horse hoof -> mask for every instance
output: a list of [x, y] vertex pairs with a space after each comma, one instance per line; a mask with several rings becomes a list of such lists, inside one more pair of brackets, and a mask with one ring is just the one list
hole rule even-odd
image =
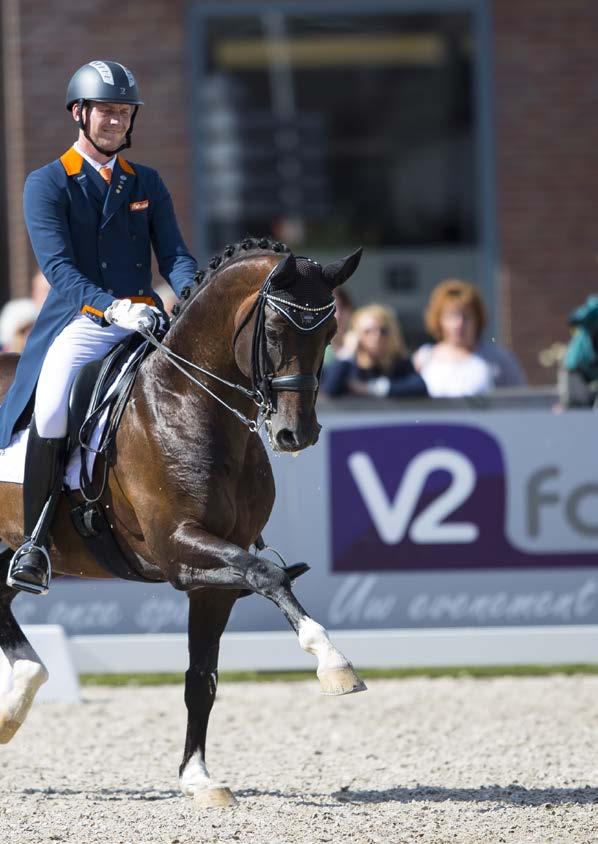
[[4, 719], [0, 716], [0, 744], [7, 744], [13, 738], [15, 734], [22, 725], [21, 722], [11, 719]]
[[33, 702], [35, 696], [41, 685], [48, 680], [48, 672], [42, 664], [26, 660], [17, 660], [13, 666], [11, 676], [12, 688], [4, 695], [0, 697], [0, 744], [5, 744], [9, 742], [24, 722]]
[[194, 803], [201, 808], [229, 808], [235, 806], [238, 802], [228, 787], [222, 786], [216, 786], [198, 790], [194, 796]]
[[355, 693], [367, 690], [367, 686], [358, 676], [351, 666], [343, 668], [329, 669], [317, 674], [320, 681], [322, 694], [331, 696]]

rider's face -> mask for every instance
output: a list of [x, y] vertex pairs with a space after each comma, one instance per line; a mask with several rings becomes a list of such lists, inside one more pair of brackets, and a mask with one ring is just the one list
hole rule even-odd
[[[87, 131], [92, 140], [99, 148], [108, 152], [119, 147], [124, 142], [126, 134], [129, 128], [134, 107], [130, 104], [108, 103], [91, 101], [89, 108], [83, 107], [83, 114], [87, 122]], [[75, 117], [76, 115], [77, 105], [72, 108]]]

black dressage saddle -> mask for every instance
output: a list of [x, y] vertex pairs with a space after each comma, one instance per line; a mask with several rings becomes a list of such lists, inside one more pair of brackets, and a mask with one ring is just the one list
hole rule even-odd
[[[119, 423], [141, 362], [153, 349], [138, 333], [133, 333], [109, 352], [107, 356], [84, 366], [78, 374], [71, 388], [69, 399], [68, 433], [69, 441], [69, 458], [78, 450], [81, 463], [80, 486], [83, 502], [79, 500], [78, 494], [64, 485], [71, 504], [71, 518], [76, 530], [85, 540], [96, 561], [111, 574], [122, 579], [156, 583], [157, 579], [147, 577], [131, 565], [115, 538], [106, 515], [105, 497], [113, 443]], [[88, 451], [95, 451], [95, 461], [100, 463], [97, 474], [101, 477], [98, 488], [94, 488], [92, 479], [87, 470]], [[93, 432], [100, 419], [107, 411], [107, 418], [98, 445], [92, 450], [90, 442]]]

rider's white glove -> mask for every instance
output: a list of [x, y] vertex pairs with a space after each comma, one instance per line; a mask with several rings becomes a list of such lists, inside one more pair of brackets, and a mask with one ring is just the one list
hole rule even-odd
[[104, 313], [104, 317], [108, 323], [114, 324], [122, 328], [130, 330], [148, 329], [152, 327], [154, 323], [155, 316], [158, 312], [146, 304], [142, 303], [134, 303], [127, 299], [117, 299], [108, 307]]

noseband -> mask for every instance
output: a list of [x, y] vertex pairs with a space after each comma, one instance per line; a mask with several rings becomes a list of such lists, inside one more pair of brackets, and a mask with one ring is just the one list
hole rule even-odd
[[[306, 374], [278, 376], [268, 371], [268, 364], [265, 309], [267, 305], [282, 315], [295, 329], [304, 333], [311, 333], [336, 312], [334, 299], [320, 307], [298, 304], [277, 296], [271, 292], [271, 284], [276, 265], [268, 275], [261, 287], [255, 303], [235, 335], [233, 349], [241, 330], [256, 314], [252, 337], [251, 366], [252, 390], [231, 382], [173, 352], [156, 337], [153, 330], [139, 330], [146, 340], [157, 349], [180, 371], [190, 380], [232, 413], [253, 432], [258, 432], [264, 422], [268, 421], [276, 411], [273, 401], [275, 393], [284, 391], [295, 392], [317, 392], [322, 366], [316, 374]], [[253, 401], [258, 407], [258, 421], [249, 418], [223, 400], [204, 383], [193, 376], [185, 367], [189, 367], [235, 390]]]

